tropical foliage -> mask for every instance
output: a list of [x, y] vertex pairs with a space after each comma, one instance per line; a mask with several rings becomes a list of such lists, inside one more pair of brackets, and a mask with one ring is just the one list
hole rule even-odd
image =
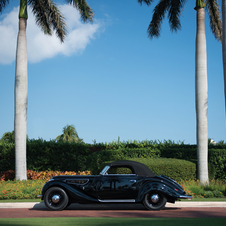
[[[71, 171], [63, 171], [65, 172], [59, 171], [44, 171], [36, 172], [38, 171], [27, 170], [27, 176], [28, 180], [42, 180], [47, 181], [53, 177], [53, 176], [62, 175], [90, 175], [91, 173], [92, 172], [87, 170], [85, 171], [77, 171], [79, 172]], [[6, 181], [10, 180], [13, 181], [15, 177], [15, 171], [11, 170], [7, 171], [0, 173], [0, 181]]]
[[[196, 95], [196, 122], [197, 146], [198, 168], [198, 175], [201, 184], [208, 184], [208, 136], [207, 113], [208, 106], [207, 71], [206, 41], [205, 30], [205, 16], [204, 7], [206, 6], [209, 15], [210, 21], [210, 25], [212, 32], [217, 40], [222, 40], [222, 27], [220, 15], [219, 5], [217, 0], [196, 0], [196, 4], [195, 9], [197, 12], [197, 21], [196, 44], [195, 67], [195, 83], [196, 87], [195, 91]], [[185, 4], [187, 0], [159, 0], [153, 11], [152, 19], [149, 25], [148, 30], [148, 34], [150, 38], [156, 37], [160, 36], [161, 25], [164, 18], [168, 11], [168, 18], [171, 31], [176, 31], [181, 28], [180, 17]], [[144, 1], [140, 0], [139, 3], [145, 2], [149, 6], [153, 0], [146, 0]]]
[[73, 142], [78, 143], [83, 142], [83, 140], [79, 138], [78, 134], [74, 126], [72, 125], [68, 125], [64, 127], [63, 128], [63, 134], [60, 135], [56, 137], [56, 141], [61, 142]]
[[[15, 143], [15, 134], [13, 130], [12, 132], [8, 132], [4, 133], [0, 140], [0, 142], [9, 143]], [[26, 137], [27, 142], [29, 139], [27, 134]]]
[[1, 141], [7, 143], [14, 143], [15, 139], [15, 135], [13, 130], [12, 132], [8, 132], [4, 133], [1, 139], [0, 140]]
[[[19, 17], [19, 29], [17, 41], [16, 58], [15, 86], [15, 103], [14, 120], [15, 142], [15, 157], [16, 179], [27, 180], [26, 173], [27, 168], [26, 155], [26, 142], [27, 120], [27, 105], [28, 87], [27, 64], [27, 48], [26, 31], [28, 15], [27, 12], [27, 5], [31, 6], [34, 16], [35, 16], [37, 25], [40, 27], [45, 34], [52, 35], [54, 31], [56, 35], [62, 43], [65, 38], [67, 32], [66, 28], [66, 24], [63, 16], [59, 10], [56, 3], [51, 0], [20, 0]], [[74, 7], [80, 11], [81, 17], [84, 22], [88, 21], [92, 21], [94, 15], [92, 10], [87, 3], [86, 0], [64, 0], [70, 4]], [[11, 0], [0, 0], [0, 13], [2, 13], [4, 9]]]
[[[29, 170], [38, 171], [52, 170], [57, 171], [83, 171], [87, 169], [91, 170], [94, 173], [100, 173], [101, 164], [106, 161], [111, 161], [132, 158], [138, 158], [143, 161], [146, 159], [154, 159], [154, 164], [161, 161], [157, 158], [181, 159], [186, 160], [197, 165], [197, 145], [182, 144], [181, 142], [177, 143], [169, 140], [161, 142], [155, 141], [129, 141], [125, 142], [116, 141], [106, 144], [101, 143], [89, 144], [72, 142], [72, 143], [67, 142], [45, 141], [40, 139], [38, 140], [28, 140], [27, 145], [27, 161]], [[226, 180], [226, 143], [219, 143], [215, 145], [209, 144], [208, 160], [209, 168], [209, 175], [210, 179], [222, 179]], [[0, 172], [8, 170], [15, 170], [15, 158], [14, 143], [0, 143]], [[170, 160], [172, 162], [166, 164], [166, 166], [170, 164], [174, 165], [178, 163], [176, 161]], [[178, 176], [176, 175], [171, 175], [171, 178]], [[152, 164], [152, 160], [147, 160], [151, 164]]]
[[[51, 172], [48, 171], [36, 173], [37, 179], [30, 178], [26, 181], [11, 180], [5, 181], [0, 181], [0, 200], [15, 199], [36, 199], [39, 194], [40, 194], [45, 181], [49, 180], [52, 175], [75, 175], [75, 172], [65, 172], [65, 174], [61, 172]], [[200, 198], [221, 198], [226, 196], [226, 182], [219, 180], [211, 180], [209, 186], [200, 186], [198, 181], [192, 180], [186, 180], [180, 182], [180, 183], [188, 195], [192, 195], [193, 197]], [[77, 175], [89, 175], [90, 173], [89, 171], [77, 173]], [[38, 177], [38, 174], [45, 175], [50, 175], [43, 180], [42, 177]], [[31, 172], [34, 173], [36, 172]]]
[[212, 197], [221, 198], [225, 196], [226, 196], [226, 185], [225, 181], [219, 180], [210, 180], [210, 181], [209, 185], [199, 185], [199, 181], [193, 180], [182, 181], [182, 186], [186, 192], [194, 197], [201, 198], [214, 198]]
[[224, 80], [224, 90], [225, 106], [225, 112], [226, 110], [226, 0], [222, 0], [222, 25], [223, 29], [222, 40], [222, 47], [223, 63]]

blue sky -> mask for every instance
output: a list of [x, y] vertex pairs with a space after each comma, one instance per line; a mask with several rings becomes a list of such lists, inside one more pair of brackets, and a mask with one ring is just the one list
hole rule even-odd
[[[80, 137], [87, 143], [111, 142], [119, 137], [121, 141], [136, 140], [168, 140], [181, 141], [192, 144], [196, 144], [195, 89], [195, 48], [196, 20], [195, 1], [188, 1], [181, 16], [182, 29], [176, 33], [171, 33], [166, 16], [162, 26], [160, 38], [148, 39], [147, 30], [151, 17], [153, 7], [141, 6], [134, 0], [113, 1], [107, 0], [87, 0], [95, 12], [95, 21], [91, 24], [84, 24], [79, 20], [79, 16], [74, 8], [62, 5], [61, 8], [64, 13], [68, 26], [69, 34], [63, 45], [54, 37], [44, 36], [35, 24], [31, 12], [29, 15], [27, 29], [28, 53], [28, 104], [27, 133], [30, 139], [42, 138], [46, 140], [54, 139], [60, 134], [65, 124], [74, 125]], [[14, 88], [16, 40], [18, 29], [18, 1], [12, 1], [0, 17], [0, 107], [0, 136], [14, 129]], [[209, 137], [217, 141], [226, 140], [225, 119], [222, 54], [221, 44], [214, 39], [209, 27], [209, 19], [206, 14], [207, 61], [208, 71], [208, 123]], [[57, 3], [63, 4], [63, 0]]]

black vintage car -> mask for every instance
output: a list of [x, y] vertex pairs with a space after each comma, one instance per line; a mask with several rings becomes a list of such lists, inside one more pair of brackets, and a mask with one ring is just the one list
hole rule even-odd
[[42, 195], [40, 195], [46, 206], [51, 210], [59, 211], [64, 209], [72, 203], [78, 203], [82, 204], [89, 203], [142, 203], [148, 210], [161, 210], [165, 205], [167, 201], [173, 203], [177, 200], [184, 199], [192, 199], [192, 196], [187, 196], [186, 193], [180, 185], [173, 180], [165, 176], [156, 176], [146, 165], [132, 161], [115, 161], [106, 165], [99, 175], [88, 175], [84, 176], [80, 175], [72, 176], [53, 176], [44, 186], [42, 190]]

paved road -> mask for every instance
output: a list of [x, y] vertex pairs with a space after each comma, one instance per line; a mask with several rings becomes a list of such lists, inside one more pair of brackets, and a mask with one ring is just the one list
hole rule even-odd
[[41, 203], [30, 204], [26, 203], [21, 207], [17, 206], [17, 208], [11, 204], [9, 207], [9, 203], [6, 204], [0, 203], [0, 218], [22, 218], [45, 217], [131, 217], [136, 217], [153, 218], [157, 217], [159, 218], [166, 217], [180, 218], [184, 217], [189, 218], [202, 218], [213, 217], [226, 218], [226, 202], [216, 203], [206, 203], [204, 202], [200, 204], [200, 202], [196, 203], [193, 202], [193, 205], [189, 204], [177, 203], [173, 205], [169, 203], [162, 211], [149, 211], [145, 209], [142, 205], [138, 204], [114, 204], [84, 205], [74, 204], [69, 207], [65, 210], [61, 211], [50, 211]]

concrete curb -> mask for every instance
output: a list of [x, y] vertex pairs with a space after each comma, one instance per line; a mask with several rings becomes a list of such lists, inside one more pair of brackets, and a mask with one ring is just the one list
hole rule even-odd
[[[192, 202], [186, 201], [188, 202], [176, 202], [175, 204], [169, 203], [166, 204], [166, 207], [171, 208], [180, 208], [187, 207], [185, 208], [192, 207], [190, 208], [199, 207], [201, 208], [206, 207], [217, 207], [226, 208], [226, 202]], [[44, 203], [42, 202], [23, 202], [19, 203], [19, 202], [17, 203], [0, 203], [0, 209], [3, 208], [23, 208], [42, 209], [47, 209]], [[70, 207], [70, 209], [76, 208], [74, 209], [79, 209], [79, 206], [83, 206], [85, 205], [76, 204], [72, 204]], [[88, 206], [90, 206], [94, 207], [98, 205], [92, 204]], [[134, 204], [125, 204], [128, 205], [136, 205]], [[105, 204], [106, 208], [108, 204]], [[88, 205], [87, 203], [86, 206]], [[112, 205], [111, 203], [110, 205]]]
[[194, 202], [196, 201], [191, 202], [187, 201], [188, 202], [176, 202], [175, 204], [169, 203], [166, 204], [166, 207], [193, 207], [191, 208], [198, 207], [221, 207], [226, 208], [226, 202], [205, 202], [207, 201], [201, 202]]
[[0, 208], [34, 208], [38, 207], [41, 208], [45, 208], [45, 207], [44, 203], [34, 202], [19, 202], [13, 203], [14, 202], [10, 203], [0, 203]]

